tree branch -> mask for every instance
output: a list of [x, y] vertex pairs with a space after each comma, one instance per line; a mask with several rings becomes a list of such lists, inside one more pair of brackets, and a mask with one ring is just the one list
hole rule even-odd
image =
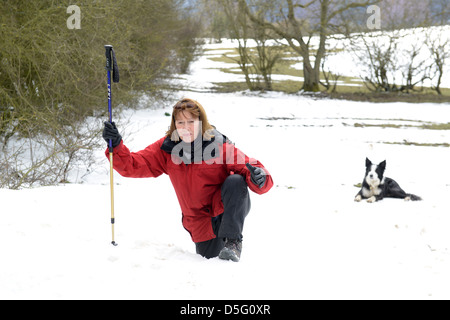
[[333, 12], [328, 16], [327, 21], [329, 21], [334, 17], [339, 14], [340, 14], [345, 11], [353, 8], [364, 7], [365, 7], [376, 4], [381, 2], [381, 0], [371, 0], [361, 3], [351, 3]]

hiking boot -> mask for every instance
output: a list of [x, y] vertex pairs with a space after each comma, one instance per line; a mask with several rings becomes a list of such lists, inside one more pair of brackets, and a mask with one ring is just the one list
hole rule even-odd
[[225, 245], [223, 249], [221, 250], [219, 254], [219, 258], [225, 260], [231, 260], [235, 262], [239, 261], [242, 249], [242, 241], [237, 239], [226, 239]]

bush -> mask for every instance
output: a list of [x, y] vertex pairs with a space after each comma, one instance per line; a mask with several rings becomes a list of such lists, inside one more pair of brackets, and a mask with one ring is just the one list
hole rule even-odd
[[[157, 95], [175, 70], [180, 70], [181, 63], [187, 64], [183, 55], [190, 53], [180, 49], [186, 39], [195, 38], [195, 30], [191, 28], [187, 34], [185, 27], [188, 23], [178, 0], [125, 0], [112, 1], [104, 0], [80, 2], [81, 20], [80, 29], [69, 29], [66, 23], [71, 14], [67, 12], [67, 6], [50, 0], [31, 0], [27, 1], [3, 1], [0, 13], [0, 38], [2, 42], [0, 49], [0, 147], [2, 151], [0, 158], [0, 186], [17, 188], [23, 184], [30, 185], [36, 183], [45, 184], [65, 181], [70, 163], [85, 151], [98, 147], [100, 129], [98, 125], [82, 131], [87, 117], [106, 117], [107, 111], [106, 79], [104, 45], [112, 44], [116, 52], [120, 73], [120, 83], [114, 85], [113, 102], [115, 107], [136, 105], [140, 94]], [[41, 176], [36, 171], [52, 165], [52, 177], [28, 179], [33, 176], [29, 171], [32, 167], [36, 177]], [[45, 148], [36, 148], [36, 143]], [[9, 145], [13, 139], [15, 144]]]

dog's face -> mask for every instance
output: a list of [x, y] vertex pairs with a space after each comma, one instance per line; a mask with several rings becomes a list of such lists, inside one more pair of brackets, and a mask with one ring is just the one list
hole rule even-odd
[[365, 180], [368, 184], [370, 186], [375, 188], [379, 186], [382, 183], [385, 169], [386, 167], [386, 160], [383, 161], [377, 165], [372, 163], [367, 157], [366, 160], [366, 173]]

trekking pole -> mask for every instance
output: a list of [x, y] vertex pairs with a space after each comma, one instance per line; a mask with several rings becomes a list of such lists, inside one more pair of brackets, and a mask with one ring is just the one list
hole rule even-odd
[[[112, 123], [112, 115], [111, 92], [111, 71], [113, 71], [113, 82], [119, 82], [119, 74], [116, 60], [114, 51], [112, 45], [105, 45], [106, 65], [107, 74], [108, 82], [108, 104], [109, 122]], [[113, 172], [113, 150], [112, 141], [110, 138], [109, 143], [109, 149], [110, 171], [110, 180], [111, 202], [111, 214], [112, 236], [112, 245], [117, 246], [114, 237], [114, 226], [115, 222], [114, 209], [114, 195]]]

